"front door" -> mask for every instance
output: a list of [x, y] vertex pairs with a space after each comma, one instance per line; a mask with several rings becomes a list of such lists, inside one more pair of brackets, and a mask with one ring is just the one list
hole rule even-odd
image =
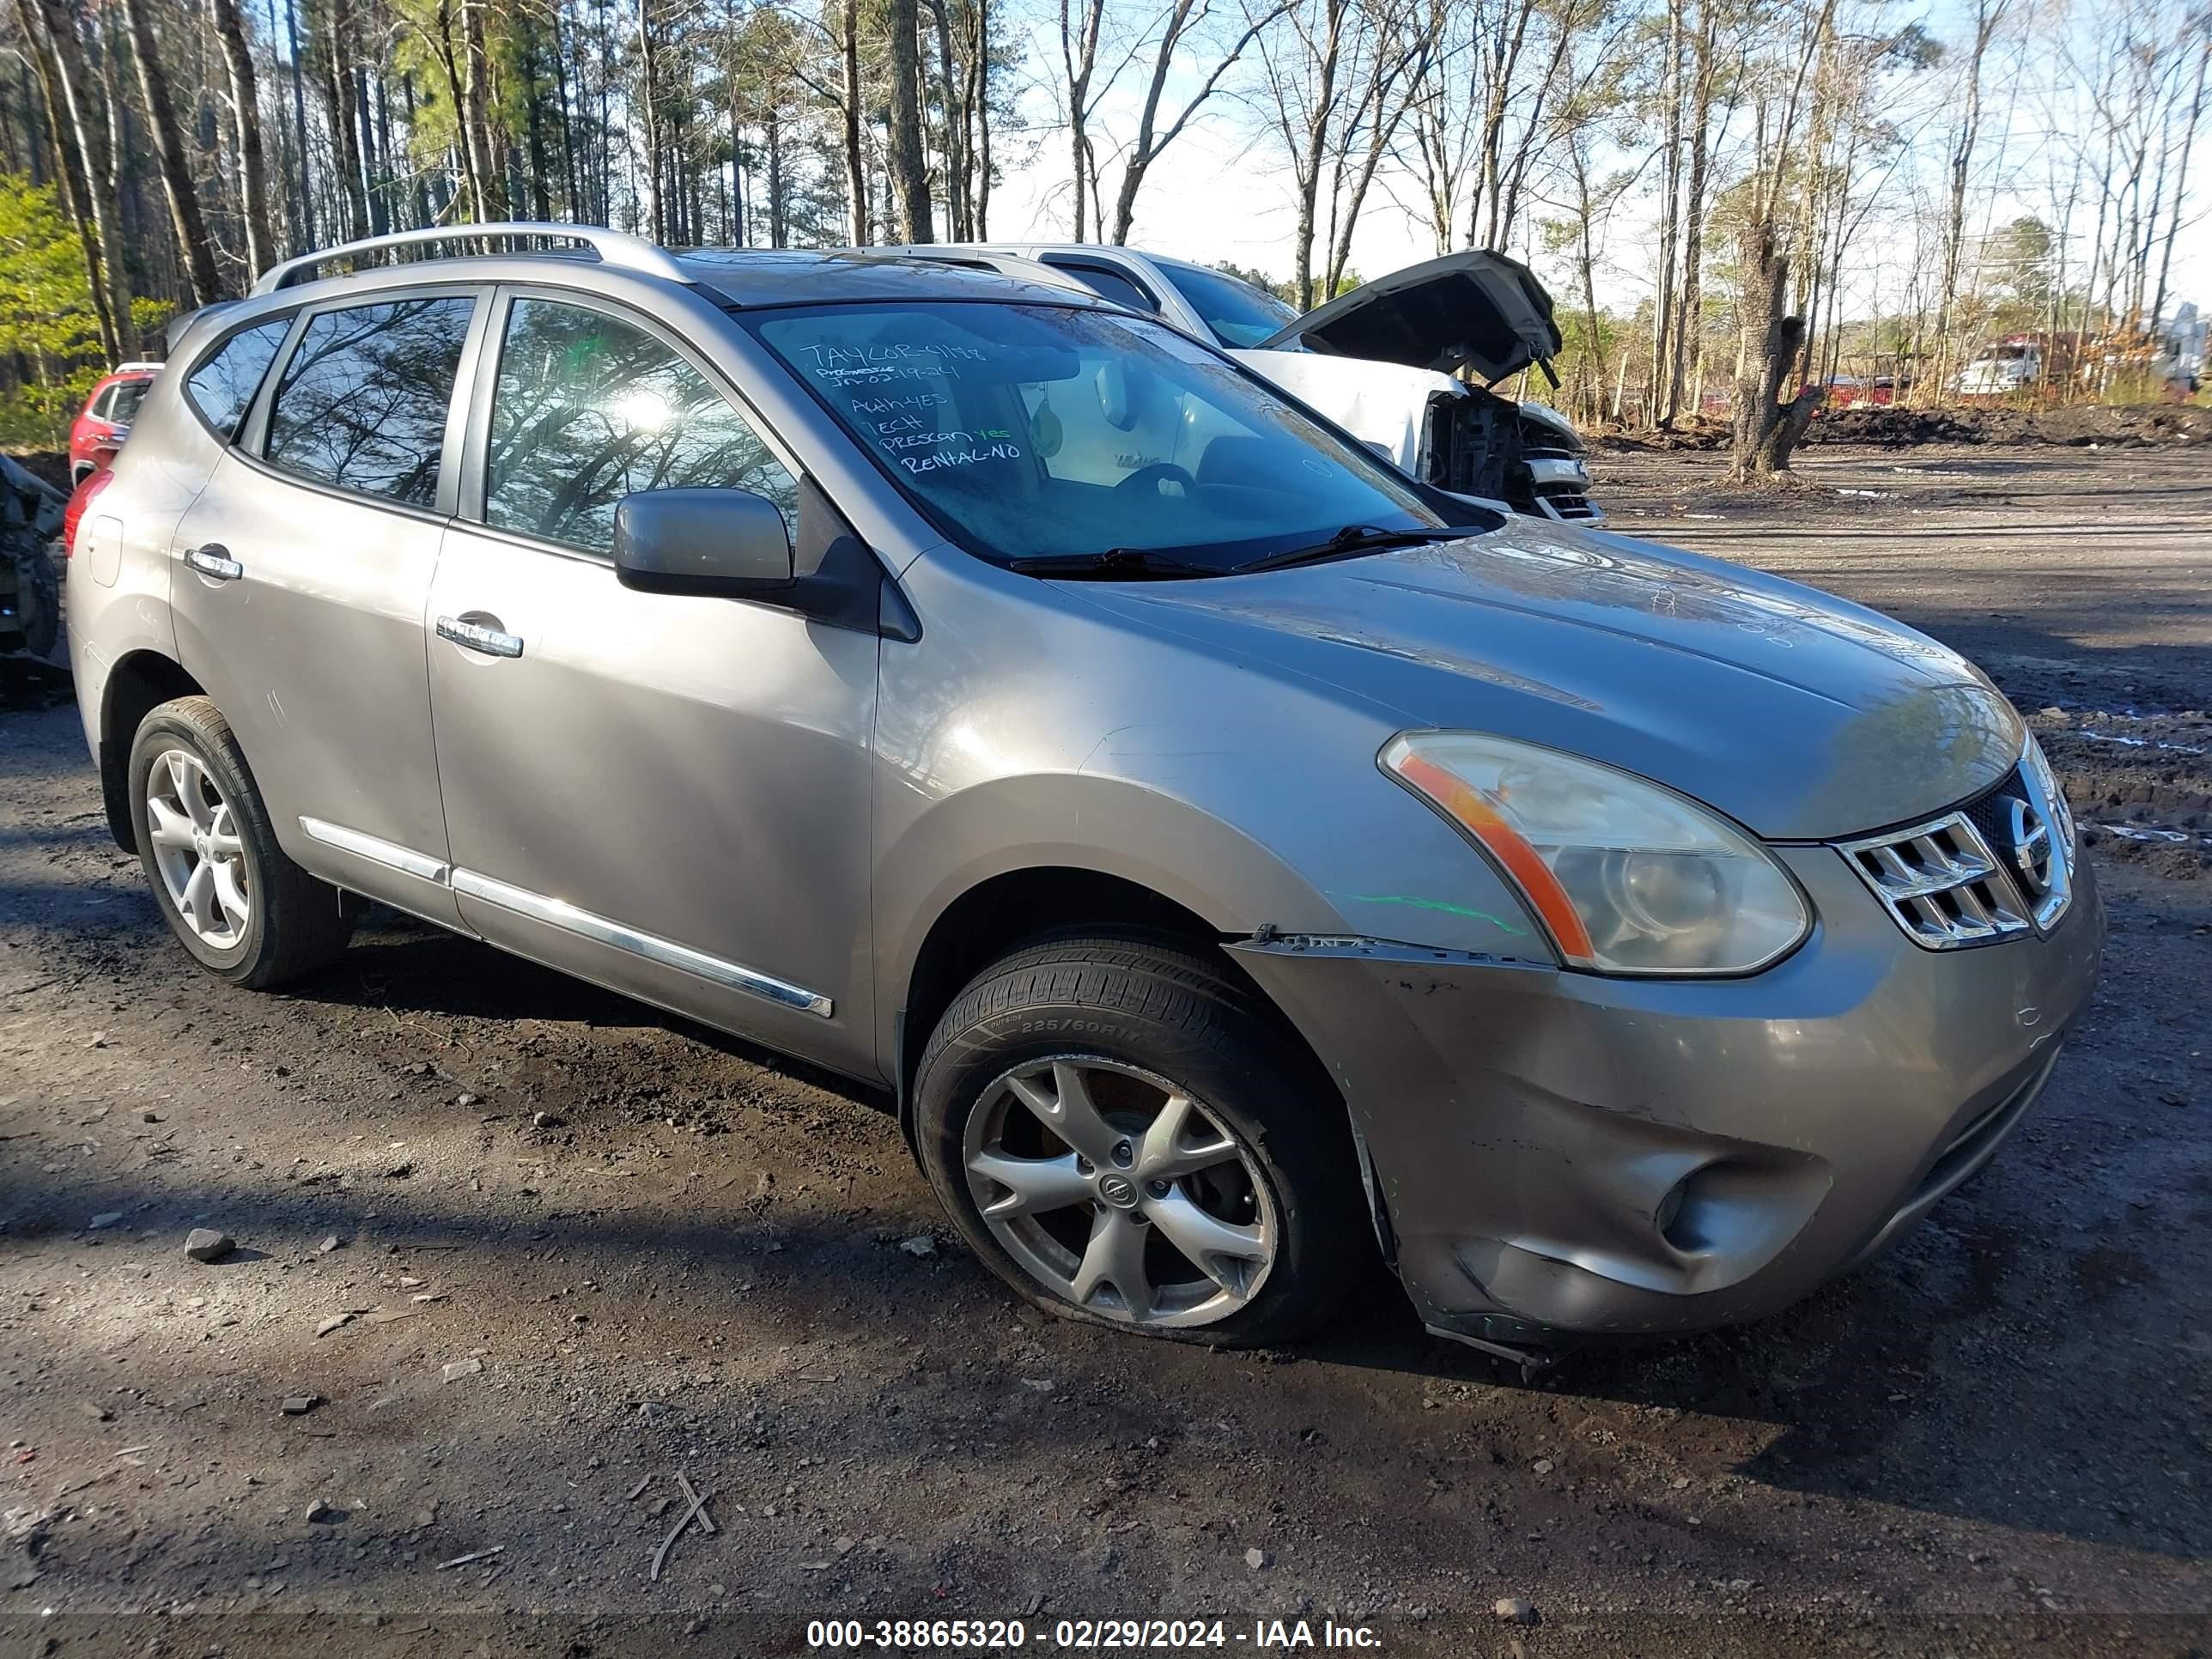
[[771, 497], [795, 528], [801, 493], [796, 472], [690, 351], [647, 319], [592, 302], [520, 292], [494, 317], [483, 372], [461, 520], [449, 531], [431, 596], [430, 690], [456, 890], [465, 921], [481, 935], [605, 984], [849, 1071], [871, 1071], [870, 763], [878, 637], [749, 602], [639, 592], [620, 585], [611, 561], [615, 505], [628, 493], [665, 487], [738, 487]]
[[423, 620], [452, 495], [446, 455], [453, 393], [479, 294], [447, 289], [311, 310], [295, 325], [282, 368], [176, 532], [171, 592], [183, 664], [215, 700], [234, 728], [283, 845], [299, 862], [353, 889], [451, 924], [459, 916], [442, 878], [447, 840], [431, 732]]

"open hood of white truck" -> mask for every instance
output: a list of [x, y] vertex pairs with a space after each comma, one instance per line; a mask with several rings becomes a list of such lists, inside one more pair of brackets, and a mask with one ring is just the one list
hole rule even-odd
[[1369, 283], [1302, 317], [1256, 348], [1264, 350], [1309, 349], [1328, 355], [1386, 362], [1449, 374], [1465, 368], [1486, 382], [1495, 382], [1534, 363], [1547, 363], [1563, 347], [1551, 296], [1526, 265], [1495, 251], [1473, 250], [1442, 256]]

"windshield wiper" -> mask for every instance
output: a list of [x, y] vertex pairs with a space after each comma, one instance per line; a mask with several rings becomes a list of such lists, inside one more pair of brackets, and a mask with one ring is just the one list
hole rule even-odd
[[1101, 552], [1024, 557], [1010, 561], [1006, 568], [1018, 574], [1070, 580], [1131, 580], [1212, 577], [1227, 574], [1223, 568], [1193, 563], [1153, 550], [1114, 546]]
[[1263, 571], [1350, 556], [1463, 538], [1471, 532], [1466, 528], [1445, 526], [1389, 531], [1361, 523], [1344, 526], [1324, 542], [1265, 556], [1235, 567], [1236, 574]]

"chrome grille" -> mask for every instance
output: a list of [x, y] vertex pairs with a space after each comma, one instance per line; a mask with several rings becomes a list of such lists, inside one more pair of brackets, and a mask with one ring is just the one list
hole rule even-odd
[[1586, 495], [1571, 489], [1554, 488], [1540, 488], [1535, 491], [1534, 503], [1540, 515], [1565, 521], [1588, 520], [1600, 518], [1600, 514]]
[[2050, 931], [2063, 915], [2070, 902], [2077, 848], [2070, 811], [2041, 750], [2031, 737], [2018, 766], [1996, 787], [1972, 803], [1918, 825], [1838, 844], [1839, 849], [1909, 936], [1928, 948], [1939, 950], [1983, 943], [2029, 931]]
[[2029, 930], [2033, 925], [2007, 872], [1966, 812], [1955, 811], [1912, 828], [1843, 844], [1840, 849], [1907, 934], [1930, 949], [1945, 949], [1988, 941]]

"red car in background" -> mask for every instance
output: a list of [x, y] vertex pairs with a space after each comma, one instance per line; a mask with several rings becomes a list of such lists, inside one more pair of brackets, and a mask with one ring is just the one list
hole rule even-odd
[[107, 465], [128, 436], [131, 420], [161, 365], [149, 361], [125, 363], [99, 380], [71, 428], [69, 445], [70, 483], [73, 488], [92, 473]]

